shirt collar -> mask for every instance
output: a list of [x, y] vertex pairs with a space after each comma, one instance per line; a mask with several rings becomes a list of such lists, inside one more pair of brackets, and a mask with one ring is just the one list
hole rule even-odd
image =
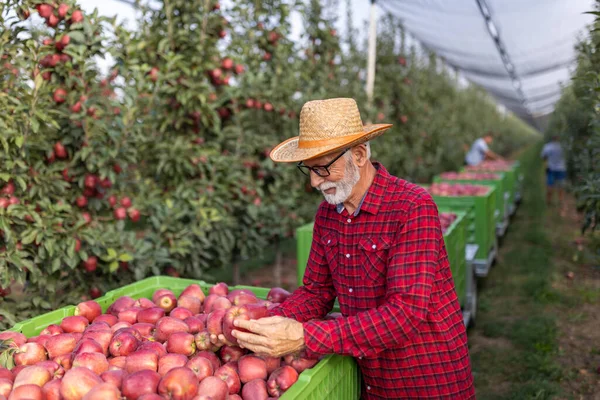
[[[379, 209], [391, 176], [387, 170], [379, 162], [372, 162], [377, 171], [376, 175], [371, 185], [363, 197], [354, 213], [354, 217], [358, 215], [361, 210], [375, 215]], [[336, 205], [336, 209], [339, 214], [345, 209], [343, 203], [341, 203]]]

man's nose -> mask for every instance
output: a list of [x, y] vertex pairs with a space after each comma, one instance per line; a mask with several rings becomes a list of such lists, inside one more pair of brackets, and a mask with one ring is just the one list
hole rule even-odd
[[310, 176], [311, 186], [315, 188], [316, 188], [323, 183], [325, 179], [324, 178], [319, 176], [315, 173], [312, 171], [310, 172]]

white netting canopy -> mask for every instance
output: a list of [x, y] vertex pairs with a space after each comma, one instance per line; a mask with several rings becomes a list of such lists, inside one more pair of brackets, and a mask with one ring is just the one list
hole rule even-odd
[[510, 110], [529, 122], [551, 113], [561, 94], [561, 85], [567, 83], [576, 60], [574, 48], [586, 25], [593, 21], [593, 16], [585, 13], [594, 9], [594, 0], [377, 0], [376, 4], [383, 10], [400, 18], [408, 31], [425, 46], [439, 55], [450, 65], [461, 71], [467, 79], [483, 87]]

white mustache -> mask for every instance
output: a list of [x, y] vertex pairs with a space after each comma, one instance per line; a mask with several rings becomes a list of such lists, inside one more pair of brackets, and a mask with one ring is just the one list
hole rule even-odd
[[318, 188], [317, 186], [317, 190], [322, 191], [324, 191], [333, 188], [337, 188], [337, 184], [333, 183], [322, 183]]

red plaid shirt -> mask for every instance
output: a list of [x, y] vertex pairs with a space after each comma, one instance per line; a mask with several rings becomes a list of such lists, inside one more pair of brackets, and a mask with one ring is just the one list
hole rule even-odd
[[[465, 329], [448, 261], [436, 205], [424, 189], [390, 175], [384, 167], [375, 163], [378, 172], [358, 212], [351, 216], [345, 209], [340, 214], [334, 206], [323, 202], [316, 215], [313, 242], [302, 286], [273, 313], [303, 322], [307, 355], [313, 357], [333, 353], [355, 357], [362, 371], [364, 399], [471, 399], [475, 397]], [[343, 317], [333, 320], [321, 320], [332, 308], [337, 296]]]

